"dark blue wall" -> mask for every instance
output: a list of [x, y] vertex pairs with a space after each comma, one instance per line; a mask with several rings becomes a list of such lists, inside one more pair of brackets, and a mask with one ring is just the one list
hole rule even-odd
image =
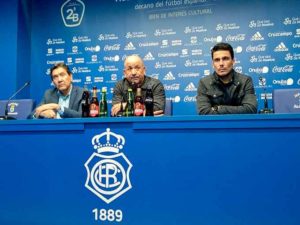
[[[0, 6], [1, 17], [0, 22], [1, 35], [0, 36], [0, 64], [1, 72], [0, 95], [0, 99], [7, 99], [25, 83], [30, 79], [30, 32], [31, 22], [30, 10], [30, 0], [13, 0], [9, 1], [1, 1]], [[30, 89], [28, 88], [20, 92], [16, 98], [29, 98]]]
[[[31, 62], [31, 42], [30, 44], [31, 36], [31, 3], [30, 5], [31, 0], [22, 0], [19, 2], [18, 13], [18, 30], [17, 35], [18, 33], [17, 42], [18, 47], [17, 62], [17, 87], [23, 86], [26, 82], [31, 80], [31, 72], [30, 68]], [[28, 98], [30, 95], [30, 88], [25, 88], [18, 96], [18, 98]]]
[[1, 31], [0, 38], [0, 64], [1, 72], [0, 93], [0, 99], [5, 99], [9, 97], [16, 87], [16, 71], [17, 49], [17, 19], [18, 19], [17, 15], [18, 1], [16, 0], [9, 1], [1, 1], [0, 6], [1, 17], [0, 18], [0, 27]]

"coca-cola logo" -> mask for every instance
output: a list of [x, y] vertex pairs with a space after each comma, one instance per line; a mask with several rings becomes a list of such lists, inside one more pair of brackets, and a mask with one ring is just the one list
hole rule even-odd
[[175, 83], [175, 84], [168, 85], [164, 85], [164, 89], [170, 91], [179, 90], [180, 88], [180, 84], [179, 83]]
[[226, 37], [226, 41], [233, 41], [231, 42], [236, 41], [241, 41], [245, 40], [245, 34], [240, 34], [236, 35], [229, 35]]
[[261, 45], [253, 46], [251, 45], [247, 46], [246, 51], [247, 52], [259, 52], [266, 51], [266, 44], [259, 44]]
[[113, 45], [105, 45], [104, 50], [105, 51], [115, 51], [120, 50], [120, 44], [115, 44]]
[[188, 95], [184, 97], [184, 102], [196, 102], [196, 96], [190, 96]]
[[293, 72], [293, 70], [294, 66], [292, 65], [287, 65], [283, 67], [281, 67], [277, 66], [273, 67], [272, 72], [275, 73], [289, 73]]

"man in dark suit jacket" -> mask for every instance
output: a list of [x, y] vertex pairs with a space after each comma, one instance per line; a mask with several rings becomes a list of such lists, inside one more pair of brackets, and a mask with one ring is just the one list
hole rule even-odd
[[52, 81], [55, 86], [55, 89], [50, 89], [46, 91], [42, 100], [38, 107], [34, 110], [33, 118], [72, 118], [81, 117], [82, 112], [81, 107], [81, 100], [83, 92], [82, 88], [72, 85], [72, 74], [67, 65], [60, 63], [53, 66], [50, 72]]

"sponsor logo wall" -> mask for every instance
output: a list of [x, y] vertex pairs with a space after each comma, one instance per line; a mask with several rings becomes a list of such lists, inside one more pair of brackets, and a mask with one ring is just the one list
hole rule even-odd
[[[49, 69], [54, 63], [65, 61], [73, 72], [75, 85], [86, 86], [90, 89], [96, 85], [99, 91], [103, 86], [110, 90], [107, 97], [111, 101], [113, 88], [116, 82], [123, 78], [123, 61], [126, 56], [132, 54], [138, 54], [144, 59], [147, 70], [147, 75], [161, 80], [165, 87], [167, 98], [174, 101], [174, 115], [196, 114], [196, 98], [199, 79], [212, 73], [210, 48], [218, 42], [230, 42], [234, 48], [236, 61], [235, 69], [239, 72], [250, 75], [253, 79], [259, 103], [259, 109], [263, 107], [264, 90], [272, 98], [272, 90], [280, 88], [299, 88], [300, 60], [299, 50], [300, 46], [300, 16], [296, 9], [300, 7], [300, 2], [296, 0], [291, 1], [287, 4], [280, 0], [270, 1], [254, 1], [250, 3], [256, 7], [250, 7], [245, 3], [238, 4], [215, 0], [175, 0], [153, 1], [117, 0], [104, 1], [90, 0], [78, 0], [43, 3], [48, 5], [54, 10], [47, 10], [39, 1], [33, 0], [33, 27], [32, 40], [34, 52], [31, 75], [36, 85], [32, 84], [32, 98], [39, 99], [43, 96], [39, 89], [33, 86], [50, 87]], [[258, 82], [262, 77], [266, 82]], [[267, 7], [269, 13], [265, 13]]]

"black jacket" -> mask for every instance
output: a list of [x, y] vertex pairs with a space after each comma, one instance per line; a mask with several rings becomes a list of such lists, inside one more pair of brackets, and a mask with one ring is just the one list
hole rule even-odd
[[257, 100], [255, 94], [253, 83], [251, 77], [238, 73], [233, 70], [232, 73], [232, 81], [228, 84], [224, 85], [216, 73], [210, 75], [201, 79], [198, 86], [197, 95], [197, 110], [198, 114], [246, 114], [257, 113]]
[[[154, 111], [160, 110], [164, 111], [165, 107], [165, 92], [164, 87], [161, 82], [157, 79], [146, 76], [145, 77], [144, 81], [141, 87], [142, 89], [142, 95], [145, 100], [146, 92], [147, 87], [151, 87], [152, 89], [154, 100]], [[129, 87], [134, 89], [129, 83], [126, 78], [124, 78], [116, 83], [116, 84], [113, 91], [112, 105], [119, 103], [125, 100], [126, 101], [127, 100], [127, 96], [128, 90]]]

